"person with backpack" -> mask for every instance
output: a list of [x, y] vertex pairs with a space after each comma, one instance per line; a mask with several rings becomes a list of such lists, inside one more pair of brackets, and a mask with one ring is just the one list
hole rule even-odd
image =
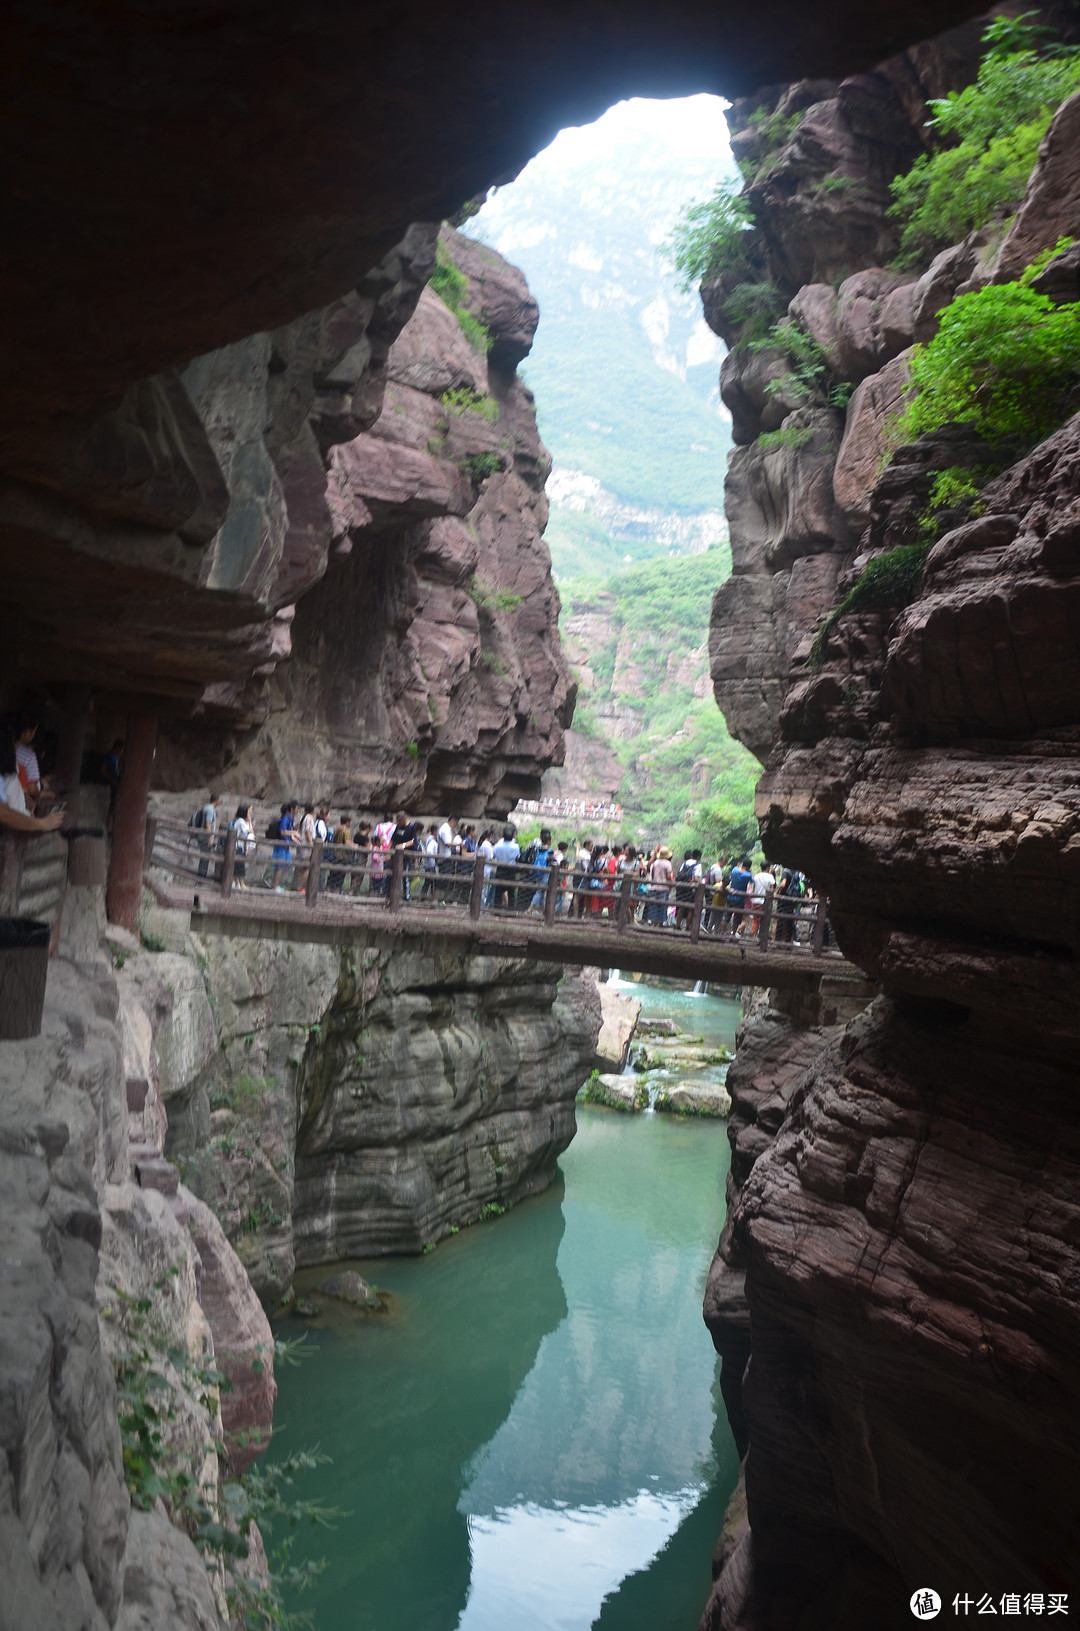
[[[531, 863], [535, 867], [534, 876], [536, 887], [532, 895], [528, 909], [530, 914], [542, 915], [546, 905], [547, 874], [553, 863], [552, 835], [549, 829], [543, 827], [539, 836], [539, 841], [531, 858]], [[529, 850], [523, 859], [529, 859]], [[534, 849], [530, 844], [529, 849]]]
[[753, 875], [749, 858], [744, 858], [733, 868], [727, 884], [727, 907], [724, 914], [725, 926], [731, 938], [738, 938], [746, 918], [748, 893], [753, 890]]
[[266, 837], [274, 842], [271, 859], [273, 863], [270, 884], [276, 893], [285, 893], [285, 880], [289, 872], [289, 863], [292, 859], [295, 840], [295, 812], [299, 807], [294, 801], [282, 805], [280, 815], [269, 823], [266, 832]]
[[678, 930], [687, 928], [694, 895], [694, 883], [696, 866], [692, 851], [687, 850], [675, 876], [675, 899], [676, 903], [675, 916], [675, 926]]
[[195, 842], [203, 855], [198, 864], [198, 874], [200, 878], [208, 877], [209, 862], [206, 858], [215, 846], [217, 823], [217, 810], [220, 803], [220, 794], [211, 792], [205, 804], [189, 818], [188, 827], [199, 832]]

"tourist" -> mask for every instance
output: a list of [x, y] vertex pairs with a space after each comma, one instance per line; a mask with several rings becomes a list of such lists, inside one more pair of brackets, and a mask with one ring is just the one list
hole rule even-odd
[[684, 929], [688, 927], [694, 895], [694, 885], [695, 875], [700, 869], [694, 858], [693, 852], [688, 848], [675, 876], [675, 928]]
[[253, 807], [249, 804], [240, 803], [229, 828], [236, 833], [233, 886], [246, 891], [246, 856], [254, 849], [255, 841], [253, 822]]
[[481, 904], [483, 908], [491, 907], [493, 895], [493, 886], [490, 881], [494, 870], [492, 863], [494, 856], [494, 851], [492, 829], [485, 829], [481, 835], [477, 848], [477, 854], [484, 864], [484, 884], [482, 890]]
[[295, 812], [298, 806], [295, 802], [281, 805], [279, 817], [269, 823], [266, 836], [274, 842], [271, 859], [272, 865], [269, 886], [277, 893], [285, 893], [285, 880], [289, 873], [289, 863], [292, 857], [295, 840]]
[[208, 877], [209, 863], [206, 857], [216, 846], [218, 807], [221, 801], [221, 795], [215, 792], [211, 792], [206, 802], [192, 818], [189, 824], [201, 830], [197, 841], [199, 849], [204, 852], [204, 857], [198, 863], [198, 877]]
[[721, 926], [724, 897], [724, 883], [727, 860], [726, 856], [721, 856], [708, 868], [706, 898], [709, 904], [709, 909], [705, 914], [703, 925], [704, 932], [710, 934], [718, 932]]
[[521, 853], [520, 847], [516, 841], [516, 830], [512, 824], [507, 823], [504, 827], [502, 839], [493, 846], [493, 857], [496, 863], [495, 880], [496, 905], [506, 909], [510, 908], [513, 903], [511, 897], [515, 892], [510, 887], [514, 880], [514, 869]]
[[410, 821], [406, 813], [402, 811], [397, 814], [390, 841], [391, 852], [400, 850], [403, 854], [402, 897], [404, 901], [409, 902], [412, 869], [411, 858], [420, 852], [423, 830], [423, 824], [418, 821]]
[[584, 837], [579, 843], [574, 859], [571, 889], [570, 912], [571, 917], [581, 918], [585, 914], [587, 879], [592, 865], [592, 842]]
[[650, 889], [646, 914], [646, 921], [656, 926], [662, 926], [667, 920], [670, 886], [673, 880], [672, 853], [669, 848], [661, 845], [649, 870]]
[[438, 899], [445, 900], [450, 890], [449, 880], [454, 872], [453, 861], [455, 854], [460, 852], [460, 839], [457, 832], [458, 820], [456, 816], [450, 816], [440, 825], [435, 825], [438, 883]]
[[782, 944], [792, 944], [795, 940], [795, 916], [798, 893], [794, 886], [794, 873], [789, 869], [783, 869], [776, 893], [777, 897], [776, 906], [777, 913], [776, 932], [776, 942]]
[[537, 886], [532, 894], [528, 909], [532, 914], [543, 914], [546, 904], [548, 872], [553, 864], [553, 849], [550, 829], [542, 828], [539, 837], [539, 846], [532, 862], [535, 868], [534, 877]]
[[763, 868], [753, 874], [753, 882], [751, 896], [753, 911], [749, 926], [749, 932], [752, 936], [758, 931], [765, 900], [775, 893], [776, 881], [772, 870]]
[[724, 926], [731, 938], [738, 938], [746, 917], [747, 891], [753, 888], [753, 875], [749, 858], [744, 858], [733, 868], [727, 884], [727, 908], [724, 915]]
[[328, 873], [327, 887], [330, 892], [343, 893], [346, 875], [344, 867], [352, 861], [352, 851], [356, 848], [351, 833], [351, 813], [341, 812], [339, 822], [332, 835], [332, 861], [338, 865]]
[[430, 823], [423, 844], [424, 859], [422, 864], [424, 876], [420, 899], [435, 898], [438, 861], [440, 852], [439, 827], [438, 823]]
[[38, 730], [38, 721], [24, 713], [17, 716], [12, 731], [14, 737], [17, 775], [27, 798], [28, 810], [32, 809], [42, 790], [41, 774], [33, 743]]
[[14, 740], [7, 731], [0, 731], [0, 826], [15, 831], [39, 835], [59, 830], [64, 819], [64, 812], [61, 808], [38, 818], [29, 812], [19, 773]]

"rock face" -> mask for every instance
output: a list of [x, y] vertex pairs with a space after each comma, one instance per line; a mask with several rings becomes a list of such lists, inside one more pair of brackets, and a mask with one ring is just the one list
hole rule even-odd
[[[144, 1364], [144, 1347], [163, 1382], [163, 1431], [168, 1450], [211, 1496], [217, 1490], [221, 1424], [215, 1388], [186, 1379], [177, 1357], [186, 1352], [193, 1372], [217, 1361], [237, 1379], [237, 1401], [225, 1408], [225, 1433], [268, 1425], [274, 1396], [272, 1337], [242, 1270], [212, 1216], [186, 1223], [201, 1207], [173, 1181], [171, 1196], [132, 1181], [130, 1141], [159, 1125], [160, 1099], [147, 1077], [148, 1034], [126, 1024], [111, 967], [88, 934], [75, 933], [66, 901], [60, 956], [51, 963], [42, 1034], [31, 1041], [0, 1046], [0, 1222], [5, 1270], [0, 1282], [0, 1392], [6, 1400], [0, 1436], [0, 1573], [5, 1583], [0, 1623], [12, 1630], [95, 1631], [163, 1626], [220, 1631], [226, 1620], [203, 1557], [164, 1511], [132, 1512], [122, 1456], [114, 1365]], [[263, 1358], [253, 1400], [251, 1358], [257, 1344]], [[83, 949], [80, 962], [67, 954], [73, 943]], [[129, 1330], [131, 1319], [151, 1322], [145, 1329]], [[227, 1287], [227, 1298], [215, 1300], [214, 1286]]]
[[[948, 427], [877, 464], [884, 423], [904, 396], [905, 346], [931, 333], [937, 314], [958, 289], [1005, 275], [1000, 233], [945, 250], [909, 290], [893, 288], [863, 326], [869, 340], [842, 359], [840, 301], [811, 286], [792, 301], [823, 344], [834, 377], [856, 381], [832, 482], [839, 523], [813, 559], [833, 566], [826, 592], [791, 611], [790, 581], [775, 555], [795, 493], [818, 477], [819, 447], [795, 445], [766, 510], [756, 443], [734, 455], [737, 587], [717, 597], [713, 638], [718, 699], [767, 764], [757, 801], [767, 855], [805, 869], [828, 894], [840, 946], [886, 993], [840, 1034], [770, 1012], [751, 1022], [729, 1076], [733, 1154], [727, 1223], [709, 1281], [705, 1317], [724, 1361], [723, 1392], [745, 1462], [745, 1515], [733, 1512], [705, 1625], [712, 1631], [822, 1623], [834, 1630], [910, 1623], [909, 1594], [927, 1580], [941, 1593], [1064, 1590], [1079, 1561], [1072, 1513], [1077, 1451], [1071, 1428], [1080, 1322], [1074, 1205], [1080, 1171], [1072, 1128], [1076, 1046], [1075, 767], [1080, 419], [1074, 419], [985, 488], [978, 516], [942, 528], [911, 604], [849, 614], [836, 624], [816, 665], [809, 662], [811, 632], [872, 556], [914, 539], [935, 470], [986, 461], [964, 427]], [[1054, 198], [1070, 189], [1072, 103], [1060, 110], [1010, 238], [1012, 275], [1062, 230]], [[756, 656], [755, 685], [737, 684], [734, 641]], [[1056, 298], [1076, 298], [1067, 262], [1054, 270]]]
[[[172, 1073], [165, 1098], [170, 1130], [167, 1148], [189, 1187], [213, 1210], [264, 1304], [273, 1308], [290, 1289], [294, 1267], [389, 1252], [414, 1252], [495, 1205], [504, 1207], [545, 1187], [574, 1131], [573, 1100], [591, 1065], [601, 1022], [596, 982], [560, 976], [558, 969], [503, 960], [345, 950], [312, 945], [192, 937], [185, 957], [144, 953], [124, 973], [152, 1005], [161, 977], [154, 965], [186, 964], [189, 974], [171, 983], [184, 994], [182, 1018], [172, 1014], [157, 1032], [155, 1076]], [[173, 1040], [178, 1031], [213, 1038], [182, 1076], [176, 1072]]]
[[[158, 778], [177, 788], [212, 780], [271, 799], [300, 790], [364, 808], [502, 813], [520, 797], [536, 795], [542, 770], [560, 759], [575, 696], [557, 634], [558, 602], [541, 533], [548, 516], [543, 484], [551, 464], [539, 440], [531, 396], [514, 369], [530, 347], [538, 313], [521, 274], [488, 249], [444, 228], [443, 248], [467, 282], [463, 302], [491, 334], [490, 354], [475, 348], [452, 311], [430, 288], [417, 295], [402, 271], [377, 312], [389, 332], [417, 307], [391, 346], [376, 346], [369, 327], [328, 377], [317, 360], [356, 331], [356, 314], [318, 313], [290, 331], [288, 344], [266, 343], [257, 361], [254, 424], [269, 411], [273, 464], [257, 438], [232, 452], [246, 486], [230, 522], [253, 563], [244, 572], [266, 571], [283, 551], [291, 576], [288, 596], [310, 589], [287, 621], [291, 661], [268, 680], [258, 708], [265, 721], [256, 731], [222, 730], [244, 701], [239, 692], [217, 688], [199, 725], [170, 731], [158, 757]], [[254, 341], [193, 365], [205, 397], [233, 417]], [[407, 242], [412, 277], [428, 241], [417, 229]], [[275, 549], [262, 553], [256, 537], [266, 525], [284, 532]], [[305, 418], [304, 386], [320, 381]], [[266, 477], [256, 494], [251, 461]], [[218, 439], [238, 434], [226, 423]]]

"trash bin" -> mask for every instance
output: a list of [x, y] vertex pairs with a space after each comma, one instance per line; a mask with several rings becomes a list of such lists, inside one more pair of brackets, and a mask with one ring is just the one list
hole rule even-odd
[[105, 830], [100, 827], [86, 827], [76, 826], [66, 831], [61, 835], [68, 840], [68, 883], [75, 886], [105, 887], [107, 875], [107, 854]]
[[23, 918], [0, 918], [0, 1041], [30, 1039], [40, 1034], [45, 995], [50, 934], [50, 924]]

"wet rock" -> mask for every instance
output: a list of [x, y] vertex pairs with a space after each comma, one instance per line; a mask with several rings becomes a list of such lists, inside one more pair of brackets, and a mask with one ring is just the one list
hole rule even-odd
[[612, 989], [607, 982], [598, 985], [601, 1011], [601, 1028], [597, 1041], [594, 1068], [602, 1072], [620, 1072], [626, 1064], [641, 1011], [640, 1002]]
[[672, 1037], [678, 1035], [678, 1030], [674, 1021], [667, 1018], [645, 1018], [639, 1017], [636, 1026], [636, 1030], [639, 1035], [657, 1037]]
[[637, 1077], [610, 1073], [599, 1073], [590, 1077], [579, 1094], [581, 1102], [622, 1112], [637, 1113], [647, 1108], [649, 1100], [648, 1088]]
[[352, 1306], [371, 1310], [379, 1307], [379, 1295], [360, 1275], [352, 1271], [346, 1271], [334, 1275], [319, 1283], [319, 1291], [324, 1295], [346, 1303]]
[[675, 1086], [662, 1090], [655, 1099], [654, 1108], [659, 1112], [683, 1116], [694, 1116], [712, 1119], [726, 1119], [731, 1109], [731, 1098], [725, 1088], [719, 1085], [705, 1085], [695, 1082], [679, 1082]]

